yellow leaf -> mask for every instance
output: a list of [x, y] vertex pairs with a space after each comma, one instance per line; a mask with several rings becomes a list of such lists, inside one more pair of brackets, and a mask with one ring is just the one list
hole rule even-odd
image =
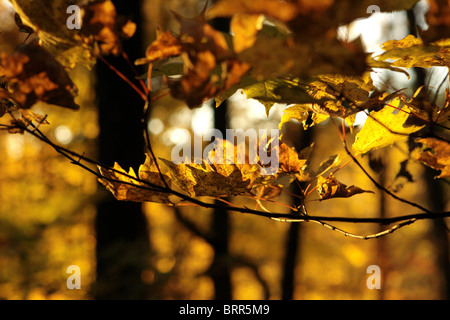
[[[115, 163], [113, 169], [110, 169], [99, 167], [99, 171], [104, 178], [100, 178], [99, 181], [114, 195], [117, 200], [126, 201], [142, 202], [146, 201], [151, 202], [155, 202], [169, 204], [173, 202], [169, 199], [170, 195], [171, 194], [150, 190], [148, 185], [142, 182], [138, 182], [135, 178], [137, 177], [133, 169], [131, 167], [128, 173], [117, 163]], [[160, 173], [155, 173], [156, 168], [151, 164], [148, 155], [145, 164], [140, 166], [139, 174], [141, 179], [163, 187], [159, 174]], [[167, 176], [166, 180], [170, 182]]]
[[392, 60], [391, 65], [395, 67], [400, 67], [409, 68], [414, 67], [429, 68], [435, 66], [448, 66], [450, 63], [450, 48], [447, 41], [442, 40], [438, 42], [428, 44], [424, 44], [421, 39], [416, 38], [410, 35], [400, 40], [391, 40], [382, 45], [382, 47], [386, 52], [376, 57], [375, 60], [380, 61]]
[[264, 15], [259, 14], [236, 13], [231, 20], [230, 29], [234, 35], [233, 39], [233, 43], [234, 51], [238, 53], [250, 47], [256, 42], [257, 36], [258, 31], [262, 29], [264, 19]]
[[230, 17], [237, 13], [260, 14], [266, 15], [281, 21], [288, 21], [294, 18], [298, 13], [298, 8], [296, 4], [278, 0], [219, 0], [207, 12], [207, 18], [212, 19], [218, 17]]
[[302, 172], [307, 161], [306, 159], [299, 159], [299, 155], [294, 147], [290, 147], [283, 142], [279, 141], [279, 166], [281, 171], [287, 173], [298, 173]]
[[398, 98], [396, 98], [378, 112], [371, 112], [360, 132], [357, 133], [355, 140], [352, 146], [352, 148], [356, 155], [363, 154], [371, 150], [388, 146], [393, 144], [393, 143], [407, 139], [408, 135], [417, 131], [424, 127], [424, 125], [410, 125], [406, 123], [410, 118], [410, 109], [406, 104], [402, 106], [403, 102]]

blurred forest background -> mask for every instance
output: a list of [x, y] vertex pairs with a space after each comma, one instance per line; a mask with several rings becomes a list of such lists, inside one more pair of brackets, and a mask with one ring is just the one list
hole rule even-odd
[[[127, 240], [115, 242], [120, 248], [108, 261], [113, 266], [98, 268], [98, 205], [112, 197], [97, 181], [96, 177], [67, 161], [47, 145], [28, 135], [1, 133], [0, 142], [0, 299], [93, 299], [97, 298], [198, 299], [230, 298], [235, 299], [450, 299], [448, 230], [444, 220], [417, 222], [385, 237], [367, 241], [349, 238], [313, 223], [290, 224], [238, 213], [218, 213], [213, 210], [194, 207], [173, 208], [153, 203], [142, 204], [143, 219], [134, 221], [141, 224], [144, 246], [130, 244]], [[243, 128], [277, 128], [284, 105], [276, 105], [267, 117], [263, 106], [238, 93], [222, 108], [214, 110], [212, 102], [192, 111], [178, 101], [165, 97], [151, 105], [151, 118], [148, 124], [155, 154], [169, 159], [172, 147], [186, 138], [179, 129], [200, 130], [214, 127]], [[80, 92], [77, 102], [81, 107], [81, 111], [74, 112], [41, 104], [33, 108], [36, 113], [48, 115], [50, 125], [41, 128], [54, 142], [97, 160], [102, 141], [98, 105], [97, 77], [80, 66], [71, 73]], [[405, 198], [413, 200], [435, 210], [449, 210], [449, 183], [432, 181], [435, 173], [411, 161], [406, 164], [414, 182], [410, 184], [404, 176], [397, 176], [406, 157], [402, 144], [380, 151], [371, 161], [386, 168], [385, 174], [378, 176], [374, 164], [371, 173]], [[377, 193], [362, 194], [350, 199], [335, 199], [323, 202], [312, 201], [307, 204], [310, 214], [357, 217], [382, 217], [413, 213], [410, 207]], [[142, 57], [146, 46], [154, 39], [156, 27], [177, 31], [178, 26], [170, 10], [191, 18], [201, 11], [205, 1], [189, 0], [144, 0], [141, 9], [143, 30]], [[362, 34], [367, 51], [376, 51], [384, 40], [402, 38], [412, 31], [408, 26], [415, 13], [400, 12], [395, 14], [376, 14], [369, 18], [356, 22], [352, 29], [342, 30], [343, 36], [353, 37], [356, 30]], [[446, 75], [438, 67], [419, 77], [419, 73], [408, 82], [405, 76], [395, 76], [387, 72], [375, 75], [375, 85], [392, 87], [394, 91], [407, 86], [410, 95], [421, 80], [435, 87]], [[0, 2], [0, 51], [10, 51], [28, 36], [18, 32], [12, 9], [5, 0]], [[320, 161], [324, 155], [342, 152], [340, 141], [333, 126], [324, 121], [311, 132], [316, 142], [312, 161]], [[349, 164], [340, 171], [341, 180], [368, 190], [378, 191], [356, 165]], [[283, 127], [284, 139], [294, 146], [300, 141], [308, 145], [311, 138], [304, 134], [300, 124], [291, 122]], [[382, 273], [381, 290], [368, 290], [366, 268], [371, 265], [379, 265]], [[66, 286], [68, 265], [78, 265], [81, 269], [81, 290], [69, 290]], [[376, 233], [381, 226], [373, 224], [354, 224], [341, 227], [357, 234]], [[294, 201], [287, 192], [282, 200], [286, 203]], [[282, 210], [277, 204], [267, 203], [267, 208]], [[131, 270], [125, 266], [140, 264]], [[363, 158], [367, 168], [369, 158]]]

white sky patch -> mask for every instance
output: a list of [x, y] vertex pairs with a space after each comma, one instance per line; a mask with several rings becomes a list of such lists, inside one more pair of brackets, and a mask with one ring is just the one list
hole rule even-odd
[[192, 111], [191, 126], [195, 134], [201, 135], [207, 130], [213, 128], [214, 124], [214, 111], [212, 106], [210, 102], [204, 104], [201, 108], [195, 109]]

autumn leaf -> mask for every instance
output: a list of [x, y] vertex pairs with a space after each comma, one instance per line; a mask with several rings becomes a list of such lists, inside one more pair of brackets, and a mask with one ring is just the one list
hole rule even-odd
[[8, 95], [12, 99], [22, 108], [29, 108], [38, 101], [42, 101], [51, 104], [75, 110], [80, 108], [73, 100], [77, 93], [77, 89], [61, 64], [48, 52], [36, 43], [32, 43], [20, 46], [15, 53], [9, 55], [3, 52], [0, 58], [0, 76], [7, 82], [8, 88]]
[[[99, 167], [100, 174], [104, 177], [98, 180], [114, 195], [117, 200], [125, 201], [144, 202], [155, 202], [169, 204], [173, 203], [170, 194], [158, 191], [159, 190], [151, 190], [151, 186], [137, 180], [137, 176], [131, 167], [128, 173], [118, 164], [116, 162], [111, 170], [103, 167]], [[144, 164], [139, 167], [139, 178], [158, 186], [164, 187], [161, 177], [154, 163], [148, 155], [146, 155], [146, 160]], [[166, 181], [170, 184], [170, 180], [168, 176], [164, 176]]]
[[382, 45], [382, 48], [385, 52], [373, 58], [378, 61], [383, 61], [390, 60], [392, 66], [397, 67], [411, 68], [412, 67], [429, 68], [435, 66], [450, 66], [450, 41], [446, 41], [444, 40], [427, 44], [423, 43], [422, 39], [414, 37], [413, 35], [409, 35], [400, 40], [389, 40]]
[[156, 39], [148, 46], [146, 50], [146, 54], [145, 58], [140, 59], [136, 61], [136, 64], [151, 63], [158, 60], [161, 60], [180, 55], [181, 53], [181, 45], [178, 39], [169, 31], [164, 32], [157, 28], [156, 33]]
[[136, 64], [149, 63], [148, 78], [152, 77], [153, 66], [168, 58], [179, 56], [182, 61], [182, 71], [179, 78], [175, 79], [166, 77], [164, 78], [174, 98], [182, 100], [191, 108], [199, 107], [207, 100], [214, 97], [238, 84], [243, 76], [249, 71], [250, 66], [238, 60], [229, 46], [225, 34], [216, 30], [205, 21], [205, 8], [199, 15], [193, 18], [186, 18], [174, 12], [175, 17], [180, 25], [180, 34], [176, 36], [169, 32], [158, 31], [156, 40], [147, 48], [146, 57], [136, 61]]
[[278, 149], [279, 158], [278, 160], [280, 169], [282, 172], [289, 173], [298, 173], [302, 172], [307, 161], [306, 159], [299, 159], [299, 155], [294, 147], [290, 147], [283, 142], [279, 141], [279, 151]]
[[85, 42], [92, 44], [96, 41], [99, 45], [101, 55], [119, 55], [122, 51], [121, 41], [132, 37], [136, 30], [136, 24], [133, 22], [117, 15], [116, 9], [112, 1], [108, 0], [91, 2], [84, 8], [85, 12], [83, 19], [83, 26], [81, 30]]
[[441, 171], [440, 175], [436, 178], [446, 178], [450, 177], [450, 143], [444, 140], [433, 138], [423, 138], [418, 140], [418, 142], [423, 144], [424, 148], [422, 148], [417, 156], [417, 160], [418, 160], [429, 167]]
[[260, 14], [237, 13], [232, 17], [231, 22], [230, 28], [233, 35], [233, 44], [234, 52], [238, 53], [248, 48], [252, 47], [256, 40], [258, 31], [262, 29], [263, 26], [264, 16]]
[[[184, 164], [186, 163], [176, 164], [167, 160], [161, 159], [168, 168], [172, 181], [182, 190], [192, 197], [207, 196], [212, 197], [233, 196], [243, 194], [247, 194], [250, 190], [250, 181], [244, 180], [241, 171], [233, 164], [226, 164], [222, 165], [221, 173], [217, 172], [213, 167], [204, 162], [201, 164]], [[229, 170], [223, 170], [225, 166]]]
[[298, 14], [298, 8], [296, 4], [278, 0], [219, 0], [207, 12], [207, 16], [208, 20], [218, 17], [231, 17], [239, 13], [266, 15], [281, 21], [287, 21], [292, 19]]
[[325, 160], [320, 163], [318, 169], [316, 170], [317, 174], [317, 176], [321, 176], [325, 173], [332, 169], [336, 168], [347, 160], [349, 157], [348, 155], [336, 154], [337, 155], [332, 155], [327, 159]]
[[[170, 31], [163, 32], [157, 28], [156, 35], [156, 40], [151, 43], [147, 48], [146, 53], [146, 57], [137, 60], [134, 64], [139, 65], [149, 63], [147, 74], [148, 82], [148, 88], [151, 92], [151, 83], [150, 79], [155, 76], [153, 72], [154, 62], [164, 60], [171, 57], [181, 55], [181, 45], [177, 38], [174, 37]], [[171, 75], [170, 72], [164, 72], [163, 70], [162, 74]], [[182, 69], [177, 71], [182, 74]], [[176, 64], [181, 65], [181, 69], [183, 64]]]
[[33, 30], [39, 38], [40, 44], [54, 56], [65, 68], [72, 68], [77, 64], [81, 64], [91, 69], [95, 63], [97, 55], [119, 54], [122, 50], [121, 41], [130, 37], [136, 32], [136, 25], [131, 21], [118, 15], [111, 0], [96, 0], [85, 5], [79, 4], [82, 11], [82, 26], [80, 30], [70, 30], [67, 26], [67, 12], [68, 2], [64, 0], [10, 0], [14, 8], [20, 17], [24, 26]]
[[357, 194], [364, 193], [374, 193], [371, 191], [367, 191], [353, 185], [349, 187], [346, 185], [340, 182], [335, 178], [333, 174], [331, 174], [326, 178], [319, 176], [318, 179], [318, 185], [317, 189], [321, 200], [325, 200], [333, 198], [347, 198]]
[[356, 155], [367, 153], [368, 151], [388, 146], [396, 142], [406, 140], [408, 136], [424, 127], [423, 123], [418, 125], [408, 124], [407, 121], [411, 120], [410, 109], [400, 98], [396, 98], [379, 111], [371, 112], [362, 129], [357, 134], [352, 147]]
[[425, 20], [427, 23], [427, 30], [420, 30], [420, 36], [424, 41], [426, 43], [437, 41], [446, 38], [450, 38], [450, 7], [447, 0], [427, 0], [428, 9], [425, 15]]
[[251, 82], [242, 88], [248, 99], [253, 99], [257, 100], [265, 106], [267, 116], [270, 110], [275, 103], [283, 103], [287, 104], [302, 103], [311, 103], [319, 101], [319, 99], [312, 98], [305, 88], [298, 85], [298, 79], [291, 80], [275, 78], [259, 82]]
[[68, 17], [67, 12], [68, 2], [65, 0], [9, 0], [19, 16], [23, 26], [27, 28], [26, 30], [32, 29], [38, 37], [41, 45], [48, 51], [66, 68], [72, 68], [77, 64], [81, 64], [89, 68], [92, 68], [96, 60], [93, 54], [92, 47], [86, 44], [80, 36], [79, 30], [72, 30], [68, 29], [66, 24]]

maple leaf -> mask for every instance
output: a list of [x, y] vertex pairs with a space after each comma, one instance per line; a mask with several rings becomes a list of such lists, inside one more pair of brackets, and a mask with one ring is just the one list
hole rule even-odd
[[368, 151], [388, 146], [398, 141], [406, 140], [409, 134], [416, 132], [424, 127], [423, 123], [418, 125], [408, 124], [407, 121], [415, 118], [410, 115], [410, 108], [400, 98], [396, 98], [379, 111], [370, 113], [370, 117], [366, 121], [362, 129], [357, 134], [354, 142], [352, 148], [356, 155], [367, 153]]
[[8, 87], [8, 95], [12, 99], [22, 108], [29, 108], [38, 101], [42, 101], [51, 104], [76, 110], [80, 107], [74, 102], [74, 98], [77, 94], [77, 90], [64, 68], [52, 55], [35, 42], [29, 44], [20, 46], [11, 56], [3, 52], [0, 58], [0, 74], [7, 83]]
[[[128, 174], [119, 164], [115, 163], [113, 169], [108, 169], [103, 167], [99, 167], [100, 174], [105, 178], [99, 178], [99, 182], [103, 184], [115, 197], [118, 200], [123, 201], [146, 202], [145, 201], [169, 204], [173, 203], [170, 194], [154, 190], [150, 190], [150, 186], [142, 182], [136, 180], [137, 176], [132, 168], [130, 168]], [[158, 186], [165, 187], [156, 166], [150, 157], [146, 154], [146, 160], [144, 164], [139, 167], [139, 178]], [[170, 184], [170, 180], [168, 176], [164, 175], [165, 180]]]
[[275, 103], [283, 103], [287, 104], [312, 103], [321, 101], [312, 97], [305, 88], [298, 85], [298, 79], [294, 79], [292, 80], [275, 78], [259, 82], [260, 81], [250, 81], [242, 88], [245, 93], [247, 98], [257, 100], [265, 106], [267, 116]]
[[92, 47], [86, 44], [80, 36], [79, 30], [71, 30], [67, 28], [66, 24], [68, 16], [66, 12], [68, 4], [67, 0], [10, 0], [19, 17], [21, 22], [20, 27], [28, 31], [33, 30], [39, 39], [39, 43], [48, 51], [66, 68], [72, 68], [77, 64], [81, 64], [90, 69], [94, 65], [96, 60], [92, 52]]
[[440, 139], [432, 138], [423, 138], [418, 140], [418, 142], [423, 144], [424, 146], [417, 156], [417, 159], [424, 164], [436, 170], [441, 171], [440, 175], [436, 178], [446, 178], [450, 177], [450, 144], [446, 141]]
[[344, 155], [344, 156], [340, 154], [335, 154], [337, 155], [332, 155], [327, 159], [323, 161], [319, 164], [319, 168], [317, 170], [317, 176], [321, 176], [328, 171], [334, 168], [336, 168], [348, 158], [349, 157]]
[[318, 185], [317, 189], [321, 200], [325, 200], [333, 198], [347, 198], [357, 194], [364, 193], [374, 193], [371, 191], [364, 190], [358, 187], [353, 185], [349, 187], [346, 185], [340, 182], [335, 178], [333, 174], [331, 174], [326, 178], [319, 176], [318, 179]]
[[382, 48], [385, 52], [375, 57], [376, 60], [381, 61], [392, 60], [391, 65], [395, 67], [403, 67], [408, 69], [412, 67], [429, 68], [435, 66], [450, 66], [450, 39], [445, 39], [428, 44], [424, 44], [423, 40], [412, 35], [409, 35], [400, 40], [390, 40], [382, 44]]
[[180, 34], [175, 36], [168, 32], [164, 33], [158, 31], [156, 40], [147, 48], [146, 57], [136, 61], [136, 64], [149, 63], [148, 78], [152, 77], [153, 65], [170, 57], [180, 56], [183, 63], [182, 73], [178, 79], [165, 78], [173, 97], [184, 101], [191, 108], [199, 107], [205, 101], [229, 89], [239, 82], [250, 69], [249, 65], [236, 59], [233, 52], [229, 47], [225, 34], [216, 30], [205, 21], [205, 8], [199, 15], [193, 18], [186, 18], [174, 12], [176, 18], [180, 24]]
[[169, 170], [172, 181], [182, 190], [192, 197], [206, 196], [213, 197], [232, 196], [244, 194], [248, 194], [250, 190], [250, 181], [244, 180], [241, 172], [238, 167], [233, 164], [225, 164], [221, 165], [220, 173], [203, 161], [202, 165], [196, 164], [175, 164], [172, 162], [164, 159], [160, 159], [165, 163]]
[[[305, 130], [309, 128], [310, 126], [321, 123], [329, 118], [330, 116], [317, 113], [312, 111], [312, 108], [314, 108], [314, 105], [308, 104], [295, 104], [295, 105], [287, 107], [283, 112], [281, 119], [279, 123], [279, 127], [280, 131], [284, 124], [293, 120], [302, 123]], [[311, 119], [311, 122], [308, 120]]]
[[307, 161], [306, 159], [300, 159], [298, 154], [294, 147], [290, 147], [286, 144], [280, 141], [279, 142], [279, 151], [278, 149], [279, 158], [278, 160], [280, 169], [282, 172], [289, 173], [300, 173], [302, 172]]
[[66, 68], [72, 68], [77, 64], [81, 64], [91, 69], [95, 63], [97, 55], [119, 54], [122, 50], [121, 41], [130, 37], [136, 32], [136, 25], [131, 21], [118, 15], [111, 0], [95, 0], [84, 5], [85, 1], [77, 1], [82, 11], [82, 28], [78, 30], [70, 30], [67, 26], [67, 13], [68, 2], [64, 0], [10, 0], [13, 6], [27, 30], [32, 29], [36, 34], [42, 46], [55, 56], [58, 61]]

